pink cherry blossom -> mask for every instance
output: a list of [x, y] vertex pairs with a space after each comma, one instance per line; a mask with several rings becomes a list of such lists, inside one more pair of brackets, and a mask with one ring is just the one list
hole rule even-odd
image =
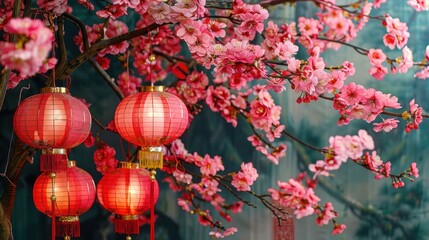
[[429, 67], [426, 67], [424, 68], [420, 71], [414, 74], [414, 77], [421, 79], [425, 79], [429, 78]]
[[389, 118], [384, 120], [380, 123], [375, 123], [373, 124], [374, 126], [373, 130], [376, 132], [385, 131], [385, 132], [389, 132], [393, 129], [398, 127], [399, 120], [393, 118]]
[[389, 33], [385, 35], [383, 40], [384, 40], [385, 45], [392, 49], [393, 49], [394, 45], [400, 49], [404, 47], [407, 43], [410, 35], [408, 31], [408, 26], [404, 23], [401, 22], [399, 18], [393, 18], [389, 16], [387, 16], [385, 20], [386, 30]]
[[412, 162], [410, 166], [410, 175], [415, 176], [413, 177], [418, 178], [419, 176], [419, 169], [417, 168], [417, 164], [414, 162]]
[[383, 38], [384, 45], [393, 50], [395, 47], [397, 43], [397, 39], [396, 39], [395, 35], [391, 34], [385, 34]]
[[334, 228], [332, 232], [333, 236], [334, 235], [340, 234], [347, 228], [346, 225], [342, 224], [337, 224], [337, 222], [334, 226]]
[[94, 7], [92, 3], [91, 3], [87, 0], [77, 0], [78, 3], [82, 5], [86, 8], [90, 10], [94, 10]]
[[33, 20], [29, 18], [24, 18], [22, 19], [16, 18], [11, 20], [4, 26], [4, 31], [10, 34], [16, 34], [20, 36], [18, 43], [0, 42], [0, 64], [4, 65], [7, 68], [13, 70], [17, 70], [22, 79], [28, 76], [32, 76], [38, 72], [44, 63], [52, 47], [52, 41], [54, 40], [54, 36], [50, 29], [44, 26], [43, 22], [37, 19]]
[[399, 73], [405, 73], [412, 67], [414, 63], [413, 62], [413, 54], [411, 50], [410, 50], [407, 46], [402, 49], [402, 53], [403, 55], [401, 60], [399, 64]]
[[358, 135], [362, 144], [364, 149], [371, 150], [375, 149], [374, 148], [374, 141], [372, 137], [368, 134], [366, 130], [361, 129], [361, 130], [358, 131]]
[[224, 167], [221, 158], [218, 156], [214, 156], [212, 159], [207, 153], [201, 161], [201, 165], [200, 169], [201, 173], [208, 176], [211, 175], [216, 175], [217, 172], [221, 170], [224, 170]]
[[374, 3], [374, 8], [380, 8], [381, 5], [387, 1], [388, 0], [375, 0]]
[[189, 212], [190, 210], [191, 202], [185, 199], [181, 198], [177, 198], [177, 200], [178, 206], [179, 206], [185, 211]]
[[138, 92], [138, 88], [141, 86], [142, 80], [143, 79], [133, 76], [129, 75], [127, 71], [125, 71], [119, 75], [119, 78], [117, 82], [119, 88], [124, 95], [125, 96], [127, 96]]
[[101, 18], [109, 18], [116, 19], [122, 16], [127, 14], [127, 6], [124, 4], [115, 4], [113, 5], [109, 5], [105, 6], [105, 8], [96, 12], [97, 16]]
[[222, 233], [220, 230], [214, 231], [212, 231], [208, 234], [211, 236], [216, 239], [220, 238], [224, 238], [224, 237], [232, 235], [239, 230], [236, 229], [238, 228], [232, 227], [227, 229]]
[[44, 9], [47, 11], [52, 11], [54, 14], [58, 16], [65, 12], [66, 12], [67, 2], [67, 0], [37, 0], [37, 4], [38, 4], [40, 8]]
[[386, 56], [381, 49], [370, 49], [367, 55], [371, 64], [371, 65], [376, 66], [376, 65], [380, 65], [386, 60]]
[[248, 163], [242, 163], [241, 166], [241, 170], [237, 174], [233, 175], [231, 183], [238, 191], [250, 191], [250, 187], [253, 183], [258, 178], [258, 174], [256, 169], [254, 168], [252, 163], [250, 162]]
[[201, 34], [201, 30], [200, 30], [202, 23], [201, 21], [197, 21], [188, 20], [181, 22], [181, 23], [176, 33], [179, 38], [182, 39], [189, 44], [193, 44], [197, 41], [197, 37]]
[[192, 175], [189, 174], [181, 171], [179, 170], [175, 170], [173, 173], [173, 177], [179, 182], [184, 182], [182, 183], [190, 184], [192, 181]]
[[329, 176], [329, 172], [325, 169], [326, 164], [325, 161], [321, 160], [319, 160], [314, 164], [309, 164], [309, 170], [312, 172], [314, 172], [314, 176], [313, 177], [314, 179], [318, 177], [319, 175], [322, 176]]
[[131, 8], [136, 8], [138, 5], [140, 1], [141, 0], [112, 0], [112, 3], [116, 5], [125, 5]]
[[258, 136], [254, 135], [250, 136], [246, 139], [251, 142], [252, 146], [256, 147], [258, 146], [262, 146], [262, 142]]
[[328, 203], [325, 203], [323, 210], [319, 215], [318, 213], [318, 218], [316, 219], [316, 223], [319, 225], [327, 225], [332, 219], [337, 217], [338, 214], [335, 211], [333, 206], [331, 202], [326, 202]]
[[274, 54], [281, 60], [286, 60], [297, 53], [299, 48], [290, 41], [289, 40], [284, 42], [278, 43], [276, 45], [276, 49], [275, 47]]
[[417, 11], [419, 12], [422, 11], [428, 11], [429, 9], [429, 1], [425, 0], [408, 0], [407, 3], [409, 5]]
[[385, 67], [381, 65], [375, 65], [369, 70], [369, 74], [373, 77], [378, 80], [383, 80], [385, 75], [388, 73], [388, 69]]

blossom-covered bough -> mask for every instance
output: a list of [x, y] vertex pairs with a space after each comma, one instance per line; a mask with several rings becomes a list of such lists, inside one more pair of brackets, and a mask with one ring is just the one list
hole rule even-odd
[[[165, 159], [163, 171], [168, 175], [163, 181], [167, 182], [172, 190], [181, 193], [176, 203], [185, 211], [197, 215], [200, 224], [214, 228], [209, 234], [216, 238], [232, 235], [237, 229], [224, 224], [217, 216], [229, 222], [232, 214], [241, 212], [243, 205], [255, 206], [252, 199], [259, 201], [274, 213], [290, 208], [297, 218], [314, 215], [318, 225], [331, 224], [333, 235], [343, 232], [346, 226], [336, 220], [338, 213], [331, 202], [326, 202], [316, 195], [316, 187], [330, 179], [333, 172], [348, 160], [374, 173], [376, 179], [390, 178], [394, 188], [404, 187], [406, 179], [412, 181], [420, 176], [415, 162], [410, 162], [410, 167], [399, 174], [391, 174], [391, 163], [382, 159], [375, 150], [375, 143], [370, 134], [382, 131], [388, 132], [397, 127], [400, 121], [405, 121], [405, 132], [417, 130], [424, 119], [428, 117], [413, 99], [403, 111], [397, 97], [373, 88], [368, 88], [349, 79], [357, 72], [353, 63], [346, 59], [338, 67], [325, 61], [322, 56], [325, 50], [349, 47], [368, 58], [370, 65], [369, 75], [380, 81], [390, 74], [401, 74], [416, 70], [415, 78], [426, 79], [429, 75], [429, 50], [424, 53], [413, 53], [407, 42], [410, 36], [407, 25], [399, 19], [389, 15], [373, 16], [370, 11], [378, 7], [385, 1], [360, 1], [339, 5], [333, 0], [322, 1], [312, 0], [318, 11], [313, 17], [298, 16], [297, 20], [278, 24], [269, 19], [268, 7], [289, 2], [282, 0], [267, 0], [257, 4], [249, 4], [239, 0], [232, 1], [176, 0], [167, 1], [151, 0], [113, 0], [95, 4], [85, 0], [78, 0], [75, 8], [86, 8], [89, 13], [98, 15], [98, 23], [84, 23], [75, 15], [67, 0], [7, 1], [0, 3], [0, 29], [3, 33], [0, 48], [1, 91], [0, 106], [3, 102], [7, 89], [15, 88], [19, 83], [36, 75], [45, 76], [47, 86], [63, 80], [70, 82], [70, 74], [86, 61], [90, 62], [119, 98], [138, 92], [139, 85], [152, 83], [168, 85], [168, 91], [177, 95], [185, 102], [191, 115], [190, 125], [194, 116], [200, 113], [205, 103], [211, 111], [219, 113], [230, 125], [249, 124], [254, 134], [245, 137], [266, 160], [277, 166], [286, 155], [287, 145], [275, 140], [286, 136], [300, 145], [321, 153], [321, 159], [306, 163], [306, 169], [295, 178], [284, 181], [262, 193], [256, 193], [250, 188], [258, 177], [258, 172], [251, 162], [243, 162], [239, 169], [230, 169], [219, 156], [188, 152], [180, 139], [164, 147]], [[338, 125], [346, 125], [356, 118], [373, 125], [374, 132], [358, 131], [355, 135], [333, 136], [328, 139], [326, 147], [321, 148], [309, 145], [292, 135], [286, 128], [281, 117], [282, 109], [273, 99], [272, 94], [284, 94], [286, 89], [298, 93], [297, 103], [305, 104], [314, 101], [330, 101], [333, 109], [339, 113]], [[11, 210], [13, 206], [15, 186], [26, 160], [35, 152], [18, 142], [14, 147], [13, 159], [6, 172], [6, 190], [2, 197], [0, 215], [3, 239], [8, 239]], [[400, 51], [385, 52], [381, 49], [366, 49], [352, 44], [368, 21], [378, 21], [383, 32], [379, 37], [387, 49]], [[116, 150], [97, 137], [97, 149], [94, 154], [95, 168], [103, 174], [117, 168]], [[80, 32], [73, 39], [81, 54], [68, 57], [64, 41], [65, 21], [73, 22]], [[113, 58], [118, 59], [123, 71], [117, 76], [110, 76], [108, 72]], [[424, 1], [411, 1], [407, 3], [417, 11], [427, 11], [429, 5]], [[133, 29], [124, 22], [131, 12], [139, 17]], [[95, 118], [94, 120], [103, 130], [116, 132], [113, 122], [105, 126]], [[228, 203], [223, 195], [232, 194], [238, 201]], [[136, 155], [130, 150], [125, 160], [133, 161]], [[90, 148], [95, 142], [91, 135], [85, 143]], [[361, 206], [349, 201], [349, 205], [363, 211]], [[413, 55], [420, 57], [421, 61], [414, 62]], [[387, 216], [387, 221], [396, 222]]]

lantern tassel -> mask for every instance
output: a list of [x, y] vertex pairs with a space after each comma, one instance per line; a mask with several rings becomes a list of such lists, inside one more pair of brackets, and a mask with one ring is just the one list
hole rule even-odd
[[47, 171], [58, 171], [67, 170], [67, 164], [68, 158], [66, 153], [54, 153], [42, 151], [42, 153], [40, 157], [40, 171], [44, 172]]
[[148, 148], [140, 149], [139, 154], [140, 167], [148, 169], [155, 169], [159, 168], [159, 169], [163, 168], [163, 157], [162, 148], [160, 147], [152, 147]]
[[80, 237], [80, 224], [78, 216], [71, 216], [69, 217], [61, 217], [56, 219], [56, 236], [59, 237], [64, 237], [68, 236], [73, 237]]
[[140, 226], [139, 224], [138, 215], [121, 216], [117, 215], [114, 221], [115, 228], [115, 232], [129, 235], [132, 234], [139, 234]]

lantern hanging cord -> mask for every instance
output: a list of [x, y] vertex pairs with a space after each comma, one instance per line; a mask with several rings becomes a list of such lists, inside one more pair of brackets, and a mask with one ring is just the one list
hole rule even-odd
[[155, 211], [154, 213], [155, 205], [154, 196], [155, 180], [156, 172], [153, 168], [152, 170], [150, 170], [151, 185], [150, 186], [150, 240], [155, 240]]
[[148, 70], [149, 79], [151, 86], [154, 86], [154, 82], [152, 80], [152, 67], [154, 64], [156, 60], [154, 54], [153, 55], [152, 36], [151, 32], [148, 27], [148, 31], [149, 43], [149, 52], [148, 61], [151, 66]]
[[[14, 186], [16, 185], [8, 178], [6, 174], [10, 160], [10, 156], [12, 145], [12, 143], [14, 139], [14, 131], [13, 128], [11, 132], [9, 146], [7, 155], [5, 168], [3, 172], [4, 173], [0, 173], [0, 176], [6, 178], [6, 180]], [[21, 101], [22, 97], [22, 92], [25, 88], [25, 90], [29, 90], [31, 86], [29, 83], [27, 87], [22, 87], [19, 94], [18, 101], [17, 105], [19, 105]]]
[[51, 239], [54, 240], [55, 240], [56, 236], [56, 225], [55, 220], [56, 222], [55, 213], [55, 205], [56, 201], [55, 188], [55, 180], [56, 176], [55, 172], [51, 172], [50, 174], [51, 182], [51, 194], [52, 192], [51, 199]]
[[[53, 87], [56, 87], [56, 82], [55, 69], [55, 65], [52, 69], [52, 76], [53, 82], [52, 80]], [[55, 58], [55, 42], [53, 42], [52, 45], [52, 57]]]
[[130, 81], [130, 76], [129, 61], [129, 50], [127, 50], [126, 53], [126, 63], [127, 77], [126, 75], [127, 79], [127, 89], [129, 89]]

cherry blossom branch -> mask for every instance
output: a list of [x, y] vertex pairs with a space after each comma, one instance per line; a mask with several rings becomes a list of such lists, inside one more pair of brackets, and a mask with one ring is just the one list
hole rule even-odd
[[108, 129], [100, 122], [102, 121], [100, 121], [92, 115], [91, 114], [92, 121], [97, 125], [104, 130]]
[[105, 71], [102, 68], [98, 63], [98, 62], [91, 58], [87, 60], [91, 63], [91, 64], [96, 70], [99, 73], [112, 89], [118, 97], [119, 99], [123, 99], [124, 97], [123, 93], [115, 83], [113, 78]]
[[231, 193], [239, 200], [246, 204], [246, 205], [250, 206], [254, 208], [256, 208], [256, 205], [244, 199], [229, 186], [222, 181], [227, 181], [229, 183], [231, 182], [221, 177], [216, 175], [216, 176], [211, 177], [214, 179], [226, 189]]
[[[57, 65], [56, 68], [61, 68], [66, 64], [67, 58], [67, 53], [64, 40], [64, 20], [63, 16], [59, 16], [57, 19], [58, 25], [57, 36], [58, 42], [59, 56], [59, 60]], [[55, 71], [55, 70], [56, 69], [52, 70]]]
[[[386, 215], [380, 212], [373, 208], [366, 207], [360, 202], [354, 199], [347, 197], [339, 191], [337, 187], [331, 185], [328, 181], [323, 178], [319, 177], [317, 181], [320, 186], [328, 193], [346, 206], [351, 207], [349, 208], [354, 210], [352, 211], [355, 215], [355, 210], [361, 212], [363, 217], [372, 217], [378, 220], [383, 220], [388, 222], [394, 226], [400, 228], [407, 240], [410, 235], [406, 229], [401, 223], [400, 219], [395, 217], [391, 215]], [[305, 171], [309, 172], [309, 169], [307, 167], [311, 162], [310, 158], [304, 148], [294, 143], [296, 150], [300, 157], [298, 159], [305, 167]]]
[[315, 147], [304, 142], [290, 133], [285, 130], [283, 130], [282, 133], [290, 138], [295, 141], [308, 148], [322, 153], [323, 155], [323, 153], [327, 153], [328, 151], [325, 149]]
[[90, 46], [88, 40], [88, 34], [84, 23], [79, 19], [72, 15], [67, 13], [63, 13], [62, 17], [63, 16], [70, 20], [74, 23], [78, 25], [79, 29], [81, 30], [83, 43], [84, 50], [90, 49], [89, 48]]
[[172, 63], [181, 62], [183, 62], [189, 65], [190, 64], [194, 61], [188, 59], [184, 59], [182, 58], [169, 55], [157, 50], [153, 50], [153, 53], [160, 56], [164, 58], [168, 61]]
[[[270, 210], [277, 219], [282, 220], [286, 220], [279, 215], [280, 214], [286, 215], [290, 214], [282, 208], [270, 202], [265, 198], [270, 198], [270, 194], [258, 194], [250, 190], [245, 193], [247, 193], [260, 200], [263, 205], [269, 210]], [[231, 180], [225, 178], [219, 175], [215, 175], [210, 177], [215, 180], [235, 197], [240, 201], [251, 207], [256, 208], [256, 205], [244, 199], [234, 190], [228, 185], [225, 183], [231, 184]], [[173, 154], [176, 160], [180, 165], [182, 170], [191, 175], [200, 179], [202, 179], [202, 176], [194, 173], [186, 169], [186, 167], [182, 164], [185, 163], [191, 166], [196, 167], [196, 166]], [[206, 201], [203, 198], [202, 201]]]
[[[201, 208], [194, 202], [195, 197], [191, 197], [190, 200], [195, 210], [190, 211], [189, 213], [192, 214], [197, 214], [203, 218], [207, 221], [214, 227], [218, 228], [219, 229], [225, 230], [225, 227], [221, 225], [221, 222], [217, 221], [215, 222], [211, 219], [207, 217], [207, 213], [201, 210]], [[191, 196], [193, 195], [193, 192], [191, 191], [187, 191], [190, 192]], [[203, 199], [202, 201], [204, 201]]]
[[105, 39], [98, 42], [93, 45], [87, 50], [82, 53], [69, 62], [66, 66], [58, 70], [58, 74], [57, 79], [63, 79], [68, 76], [82, 64], [101, 50], [118, 43], [132, 39], [139, 36], [144, 35], [153, 30], [161, 26], [157, 24], [153, 24], [145, 28], [137, 29], [115, 37], [109, 39]]
[[[109, 85], [115, 93], [119, 98], [119, 99], [123, 99], [124, 97], [123, 93], [121, 91], [118, 87], [114, 82], [114, 80], [98, 63], [98, 62], [91, 58], [87, 59], [95, 69], [103, 78]], [[83, 22], [79, 19], [70, 14], [64, 12], [63, 16], [69, 19], [73, 22], [77, 24], [82, 33], [83, 45], [85, 51], [89, 49], [90, 47], [88, 40], [88, 34], [85, 26]], [[63, 68], [63, 66], [58, 66], [59, 69]]]
[[251, 191], [246, 191], [250, 194], [259, 199], [266, 208], [268, 208], [279, 221], [283, 221], [287, 219], [285, 219], [278, 214], [280, 213], [284, 215], [289, 215], [289, 214], [285, 209], [278, 206], [277, 206], [266, 199], [272, 197], [269, 195], [264, 195], [256, 194], [255, 192]]

